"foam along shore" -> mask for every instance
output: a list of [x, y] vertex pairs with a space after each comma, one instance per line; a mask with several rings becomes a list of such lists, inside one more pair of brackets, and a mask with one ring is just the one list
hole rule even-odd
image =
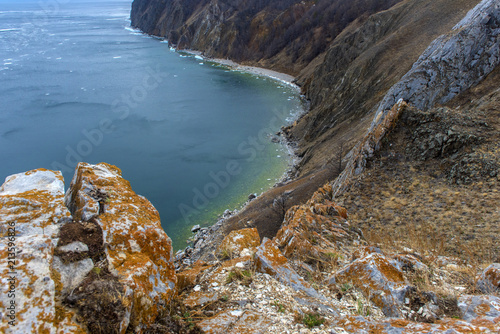
[[295, 77], [287, 74], [263, 68], [259, 67], [250, 66], [244, 65], [239, 64], [229, 59], [213, 58], [203, 56], [202, 52], [194, 50], [183, 49], [181, 50], [176, 50], [176, 51], [192, 55], [199, 57], [205, 61], [216, 63], [227, 67], [233, 70], [253, 74], [260, 76], [264, 76], [279, 81], [283, 83], [299, 90], [300, 88], [294, 83]]

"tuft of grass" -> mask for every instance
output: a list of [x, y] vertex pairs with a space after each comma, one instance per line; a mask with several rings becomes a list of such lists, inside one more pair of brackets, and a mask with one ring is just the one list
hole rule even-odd
[[274, 301], [273, 304], [277, 309], [279, 313], [285, 313], [285, 306], [277, 301]]
[[352, 289], [353, 287], [354, 286], [350, 283], [343, 283], [340, 288], [340, 289], [342, 292], [346, 292]]
[[221, 261], [228, 260], [233, 258], [233, 254], [231, 250], [225, 248], [221, 250], [219, 254], [219, 257]]
[[319, 326], [325, 322], [325, 318], [320, 315], [321, 314], [315, 313], [305, 313], [302, 319], [303, 324], [309, 328], [310, 329], [314, 327]]
[[370, 310], [369, 305], [362, 303], [364, 302], [360, 299], [358, 299], [357, 302], [356, 310], [357, 314], [361, 315], [362, 316], [369, 316], [370, 314]]
[[241, 282], [244, 285], [248, 285], [252, 282], [253, 278], [253, 275], [251, 271], [246, 270], [242, 270], [238, 268], [232, 268], [228, 274], [227, 278], [226, 279], [226, 284], [233, 283], [231, 282], [237, 281]]
[[328, 252], [324, 254], [326, 255], [326, 256], [332, 260], [334, 260], [343, 259], [343, 255], [338, 253], [332, 252]]

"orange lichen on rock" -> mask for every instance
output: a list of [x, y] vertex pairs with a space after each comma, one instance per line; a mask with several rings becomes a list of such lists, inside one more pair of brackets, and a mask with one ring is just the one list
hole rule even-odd
[[202, 306], [206, 304], [215, 302], [218, 300], [219, 296], [217, 292], [211, 291], [203, 291], [199, 290], [201, 291], [194, 291], [192, 292], [185, 298], [183, 300], [184, 305], [190, 308], [193, 308]]
[[484, 293], [491, 293], [500, 292], [500, 263], [494, 263], [489, 266], [481, 273], [477, 282], [477, 288]]
[[[103, 235], [109, 267], [109, 271], [119, 278], [125, 289], [125, 296], [129, 299], [126, 303], [130, 317], [138, 325], [133, 329], [140, 332], [154, 321], [158, 313], [158, 305], [169, 302], [175, 293], [176, 278], [172, 251], [171, 240], [162, 229], [158, 212], [148, 200], [133, 191], [129, 182], [121, 178], [121, 172], [117, 167], [104, 163], [94, 165], [79, 163], [72, 181], [70, 189], [66, 195], [66, 203], [72, 212], [84, 220], [94, 218], [103, 230]], [[122, 324], [122, 332], [128, 327], [128, 320]]]
[[311, 263], [317, 263], [326, 262], [330, 260], [332, 254], [336, 254], [343, 245], [361, 239], [360, 234], [352, 229], [346, 220], [347, 214], [345, 209], [330, 200], [331, 187], [328, 185], [319, 189], [305, 205], [296, 206], [289, 209], [286, 214], [281, 228], [273, 240], [278, 246], [286, 257], [297, 259]]
[[272, 240], [265, 238], [257, 249], [254, 260], [257, 271], [268, 274], [273, 277], [274, 277], [282, 283], [292, 287], [294, 290], [303, 292], [309, 296], [320, 299], [325, 299], [321, 295], [306, 282], [302, 277], [297, 274], [290, 264], [285, 256], [281, 252]]
[[[16, 174], [8, 177], [0, 189], [0, 221], [2, 221], [1, 231], [0, 248], [8, 250], [1, 254], [6, 265], [0, 269], [0, 277], [5, 281], [14, 278], [13, 283], [15, 299], [10, 299], [8, 293], [0, 294], [0, 302], [4, 305], [11, 305], [11, 301], [15, 300], [16, 310], [16, 319], [10, 319], [6, 313], [0, 327], [0, 333], [28, 333], [32, 332], [41, 333], [45, 332], [56, 333], [85, 333], [82, 327], [75, 322], [72, 312], [60, 306], [58, 298], [61, 289], [57, 275], [53, 275], [53, 262], [55, 245], [60, 227], [66, 222], [71, 220], [71, 216], [64, 204], [64, 183], [61, 173], [42, 169], [38, 169], [24, 173]], [[7, 324], [12, 320], [15, 326]]]
[[330, 325], [341, 328], [348, 333], [374, 333], [378, 334], [401, 333], [410, 334], [431, 333], [435, 334], [442, 333], [468, 333], [472, 334], [487, 333], [497, 333], [500, 327], [496, 326], [491, 326], [491, 324], [483, 325], [468, 323], [462, 320], [454, 319], [447, 319], [441, 320], [434, 324], [416, 322], [400, 319], [373, 320], [364, 317], [343, 316], [334, 319]]
[[211, 268], [212, 266], [200, 260], [193, 264], [190, 268], [177, 273], [177, 291], [181, 291], [190, 286], [194, 286], [201, 273], [206, 270]]
[[229, 253], [231, 257], [240, 255], [245, 248], [250, 252], [260, 245], [260, 237], [258, 232], [256, 228], [244, 228], [246, 229], [235, 230], [230, 232], [223, 240], [219, 246], [219, 253]]
[[367, 256], [356, 260], [337, 273], [334, 278], [330, 280], [330, 283], [351, 283], [363, 292], [366, 298], [368, 298], [376, 305], [381, 308], [386, 316], [396, 317], [401, 316], [399, 306], [404, 298], [406, 290], [410, 287], [406, 283], [402, 272], [397, 262], [379, 253], [372, 253]]
[[205, 333], [211, 333], [215, 334], [219, 333], [238, 334], [265, 333], [267, 328], [271, 325], [272, 321], [266, 317], [252, 311], [242, 310], [234, 310], [230, 311], [224, 311], [210, 318], [204, 320], [197, 323], [198, 327]]

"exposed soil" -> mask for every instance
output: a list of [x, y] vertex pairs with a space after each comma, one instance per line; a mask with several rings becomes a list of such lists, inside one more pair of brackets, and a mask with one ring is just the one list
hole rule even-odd
[[89, 257], [96, 263], [106, 258], [103, 247], [103, 234], [102, 229], [94, 219], [87, 222], [76, 222], [68, 223], [61, 227], [59, 234], [59, 240], [57, 246], [60, 247], [78, 241], [87, 245], [90, 251], [77, 253], [73, 252], [60, 252], [56, 248], [55, 255], [60, 256], [63, 262], [65, 263], [78, 261], [83, 259]]
[[304, 203], [309, 199], [316, 190], [330, 180], [334, 179], [337, 175], [335, 169], [328, 166], [318, 172], [285, 183], [277, 185], [252, 201], [239, 213], [227, 219], [224, 228], [225, 235], [231, 231], [247, 227], [256, 227], [261, 238], [267, 237], [270, 238], [274, 237], [281, 226], [283, 216], [272, 206], [275, 199], [285, 194], [287, 199], [285, 203], [285, 208], [288, 209], [293, 206]]
[[65, 300], [65, 304], [78, 310], [77, 320], [86, 325], [90, 333], [103, 334], [109, 334], [120, 333], [120, 325], [126, 313], [124, 302], [126, 300], [123, 286], [118, 279], [105, 269], [91, 271], [85, 279]]

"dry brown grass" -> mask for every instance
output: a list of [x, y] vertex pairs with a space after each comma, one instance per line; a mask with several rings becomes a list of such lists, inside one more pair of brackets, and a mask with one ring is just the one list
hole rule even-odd
[[[438, 267], [441, 255], [456, 259], [456, 265], [450, 265], [454, 282], [466, 287], [467, 292], [474, 292], [477, 273], [493, 262], [500, 262], [500, 244], [497, 239], [500, 234], [500, 174], [489, 176], [476, 176], [467, 184], [458, 184], [449, 178], [450, 166], [456, 162], [456, 156], [432, 158], [425, 161], [412, 160], [407, 153], [411, 141], [408, 135], [412, 130], [399, 125], [385, 140], [381, 150], [371, 162], [366, 170], [354, 183], [347, 193], [336, 200], [350, 212], [349, 220], [353, 225], [362, 229], [368, 242], [394, 252], [408, 251], [420, 254], [428, 266]], [[480, 154], [494, 161], [500, 161], [500, 94], [497, 83], [500, 78], [500, 69], [496, 69], [484, 83], [449, 104], [457, 118], [470, 120], [470, 124], [488, 123], [487, 127], [482, 128], [469, 126], [485, 139], [478, 144], [472, 144], [460, 148], [457, 155]], [[420, 276], [423, 285], [430, 285]], [[475, 99], [484, 96], [488, 98]]]

